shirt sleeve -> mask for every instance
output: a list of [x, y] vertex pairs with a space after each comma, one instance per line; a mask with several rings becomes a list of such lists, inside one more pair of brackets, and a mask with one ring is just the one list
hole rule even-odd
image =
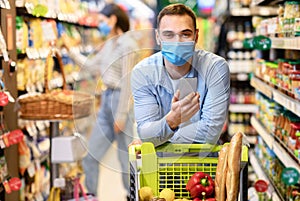
[[144, 74], [139, 71], [140, 70], [135, 69], [132, 73], [131, 83], [134, 100], [134, 106], [135, 118], [137, 123], [139, 136], [142, 141], [152, 142], [156, 146], [160, 145], [166, 142], [173, 136], [176, 131], [171, 129], [167, 123], [165, 116], [162, 116], [162, 112], [160, 107], [153, 93], [154, 89], [152, 84], [148, 82]]

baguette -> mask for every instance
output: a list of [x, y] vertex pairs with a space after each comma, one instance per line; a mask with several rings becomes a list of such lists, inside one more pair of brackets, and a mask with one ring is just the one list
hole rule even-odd
[[236, 201], [238, 196], [239, 189], [240, 165], [242, 147], [242, 143], [243, 135], [241, 132], [237, 132], [232, 138], [230, 142], [228, 155], [227, 164], [228, 162], [228, 167], [226, 179], [226, 183], [227, 201]]
[[229, 144], [225, 144], [220, 151], [218, 159], [217, 170], [216, 168], [215, 185], [215, 197], [217, 201], [225, 201], [226, 199], [226, 176], [228, 164], [227, 166], [227, 160]]

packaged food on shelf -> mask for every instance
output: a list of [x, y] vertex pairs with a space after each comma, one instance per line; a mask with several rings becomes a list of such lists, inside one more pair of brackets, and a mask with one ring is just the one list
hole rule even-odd
[[[300, 122], [294, 122], [290, 124], [290, 128], [289, 133], [290, 133], [289, 142], [289, 147], [294, 151], [296, 149], [298, 149], [296, 145], [297, 141], [297, 137], [296, 134], [299, 130], [300, 132]], [[300, 147], [299, 148], [300, 150]]]
[[283, 88], [283, 69], [285, 64], [288, 64], [288, 59], [282, 58], [280, 58], [276, 61], [278, 61], [278, 66], [276, 74], [276, 81], [277, 85], [279, 88]]
[[293, 18], [300, 17], [300, 2], [298, 1], [286, 1], [285, 3], [284, 14], [284, 18]]
[[278, 63], [276, 62], [266, 62], [267, 74], [264, 75], [264, 80], [265, 80], [271, 83], [272, 86], [273, 84], [273, 86], [277, 84], [276, 79], [276, 74], [278, 67]]
[[300, 70], [296, 70], [298, 71], [291, 71], [289, 75], [290, 83], [290, 88], [292, 92], [294, 95], [295, 96], [296, 96], [295, 94], [297, 94], [297, 88], [299, 88], [300, 84]]

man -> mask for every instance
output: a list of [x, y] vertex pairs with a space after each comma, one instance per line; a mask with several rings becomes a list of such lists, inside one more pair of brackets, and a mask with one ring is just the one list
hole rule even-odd
[[[138, 127], [138, 133], [141, 140], [153, 142], [156, 147], [166, 142], [179, 143], [208, 143], [213, 144], [217, 143], [221, 133], [222, 128], [227, 117], [229, 103], [230, 89], [230, 73], [228, 65], [224, 59], [212, 53], [202, 50], [195, 50], [195, 45], [198, 39], [198, 30], [196, 27], [196, 17], [191, 9], [182, 4], [172, 4], [165, 7], [159, 14], [157, 20], [156, 41], [162, 50], [143, 60], [136, 65], [133, 70], [131, 80], [131, 84], [134, 101], [135, 116]], [[195, 90], [183, 98], [180, 98], [180, 83], [188, 78], [195, 77], [197, 81]]]

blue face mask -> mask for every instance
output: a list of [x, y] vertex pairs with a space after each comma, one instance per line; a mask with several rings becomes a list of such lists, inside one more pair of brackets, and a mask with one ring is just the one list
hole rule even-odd
[[106, 36], [110, 33], [112, 28], [105, 22], [104, 21], [100, 23], [98, 27], [98, 30], [105, 36]]
[[171, 63], [177, 66], [181, 66], [187, 62], [193, 55], [194, 53], [195, 41], [179, 42], [168, 42], [162, 41], [162, 48], [161, 50], [164, 57]]

